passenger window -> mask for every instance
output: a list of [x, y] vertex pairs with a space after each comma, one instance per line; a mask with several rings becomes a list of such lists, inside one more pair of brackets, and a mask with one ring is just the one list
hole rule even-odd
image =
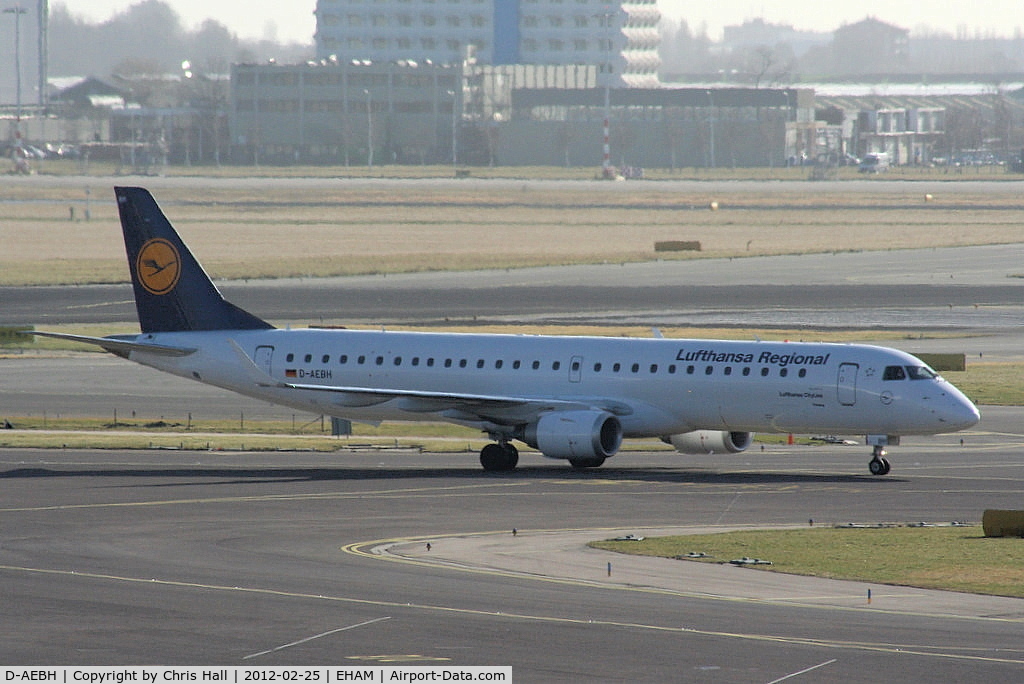
[[420, 362], [420, 358], [418, 357], [413, 357], [412, 361], [411, 362], [412, 366], [418, 366]]
[[306, 354], [304, 357], [304, 361], [307, 363], [311, 362], [312, 358], [312, 355], [310, 354]]
[[571, 370], [575, 371], [579, 371], [580, 369], [580, 362], [578, 361], [574, 361], [571, 366]]
[[686, 373], [690, 375], [694, 374], [696, 368], [692, 365], [688, 365], [690, 366], [687, 366]]
[[639, 371], [639, 364], [637, 363], [633, 363], [631, 367], [631, 372], [636, 373]]
[[294, 359], [294, 354], [290, 353], [286, 355], [286, 362], [292, 362]]
[[361, 365], [365, 363], [365, 361], [366, 357], [364, 355], [360, 355], [358, 358], [357, 362]]
[[807, 370], [806, 368], [801, 368], [798, 373], [798, 377], [802, 378], [806, 376]]
[[377, 357], [376, 357], [375, 361], [377, 366], [383, 365], [384, 360], [384, 356], [379, 356]]
[[400, 366], [402, 362], [402, 357], [399, 356], [394, 358], [394, 365], [396, 366]]
[[348, 360], [348, 356], [344, 354], [339, 357], [339, 363], [342, 364], [346, 364]]
[[460, 359], [459, 363], [459, 367], [464, 369], [467, 365], [467, 363], [468, 363], [466, 359]]
[[495, 368], [500, 370], [503, 366], [503, 361], [499, 359], [495, 361]]
[[769, 368], [765, 367], [761, 369], [761, 376], [764, 377], [768, 376], [769, 372]]
[[714, 366], [708, 365], [705, 369], [705, 374], [708, 375], [712, 375], [714, 370]]
[[532, 369], [536, 370], [540, 368], [540, 363], [538, 360], [534, 360], [532, 364]]
[[658, 365], [656, 364], [651, 364], [650, 369], [650, 373], [656, 373], [658, 369]]
[[516, 370], [520, 369], [521, 365], [521, 361], [516, 359], [513, 363], [513, 369], [517, 369]]
[[786, 368], [781, 368], [780, 371], [780, 376], [785, 378], [788, 374], [788, 369]]
[[552, 365], [552, 370], [556, 371], [560, 369], [560, 362], [558, 361], [554, 361]]
[[724, 368], [724, 375], [729, 376], [732, 372], [732, 368], [728, 366]]
[[426, 363], [427, 367], [433, 367], [434, 365], [434, 359], [433, 357], [429, 357]]
[[744, 367], [742, 371], [742, 375], [745, 376], [749, 376], [751, 371], [750, 367]]
[[595, 363], [593, 368], [595, 373], [596, 372], [600, 372], [602, 368], [602, 364], [600, 362], [596, 363]]
[[668, 368], [669, 375], [670, 374], [675, 374], [676, 372], [676, 365], [674, 364], [670, 364]]
[[617, 362], [613, 364], [613, 372], [619, 372], [621, 369], [621, 364]]
[[325, 354], [322, 357], [321, 361], [324, 365], [328, 363], [330, 358], [329, 355]]
[[451, 358], [447, 358], [444, 363], [444, 367], [449, 369], [452, 365], [453, 361]]
[[889, 381], [902, 380], [906, 379], [906, 375], [903, 366], [889, 366], [885, 368], [883, 375], [883, 381]]
[[485, 363], [486, 362], [482, 359], [478, 359], [476, 366], [478, 369], [482, 369], [484, 367]]

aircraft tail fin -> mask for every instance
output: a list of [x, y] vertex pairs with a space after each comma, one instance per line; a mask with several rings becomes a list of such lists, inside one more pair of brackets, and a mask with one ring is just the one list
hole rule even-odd
[[147, 189], [135, 187], [116, 187], [115, 191], [141, 330], [145, 332], [269, 329], [273, 326], [225, 300], [209, 277], [178, 235]]

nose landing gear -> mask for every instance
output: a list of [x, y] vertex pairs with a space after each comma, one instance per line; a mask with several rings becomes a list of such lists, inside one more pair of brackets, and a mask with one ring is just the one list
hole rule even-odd
[[873, 447], [872, 459], [869, 463], [869, 469], [872, 474], [878, 476], [889, 474], [891, 468], [890, 464], [886, 458], [886, 452], [885, 447], [891, 445], [899, 445], [900, 441], [900, 435], [870, 434], [866, 436], [866, 443]]
[[880, 445], [873, 446], [873, 455], [872, 459], [869, 463], [869, 469], [872, 474], [879, 476], [888, 474], [891, 467], [889, 461], [885, 458], [886, 452], [884, 448]]

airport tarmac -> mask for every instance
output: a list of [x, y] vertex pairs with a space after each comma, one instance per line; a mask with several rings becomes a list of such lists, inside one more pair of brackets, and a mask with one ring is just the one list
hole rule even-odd
[[484, 474], [472, 454], [50, 451], [0, 450], [0, 582], [4, 596], [0, 658], [6, 664], [511, 665], [515, 682], [598, 681], [772, 681], [817, 667], [807, 681], [1014, 681], [1024, 677], [1024, 601], [886, 586], [785, 577], [742, 568], [696, 568], [679, 561], [634, 558], [585, 549], [586, 540], [688, 526], [706, 529], [857, 522], [977, 522], [984, 508], [1017, 507], [1024, 482], [1022, 409], [990, 409], [976, 428], [962, 435], [907, 439], [891, 452], [894, 472], [886, 478], [867, 475], [865, 446], [773, 446], [741, 454], [706, 457], [624, 452], [599, 470], [581, 472], [529, 455], [514, 474]]
[[[1012, 681], [1024, 679], [1023, 600], [779, 577], [739, 568], [692, 569], [677, 561], [639, 560], [585, 549], [585, 540], [665, 529], [845, 523], [979, 521], [985, 508], [1018, 508], [1024, 477], [1024, 408], [982, 407], [982, 423], [966, 433], [906, 440], [890, 450], [891, 476], [871, 477], [866, 446], [778, 446], [710, 457], [624, 452], [592, 472], [526, 454], [514, 474], [482, 473], [475, 454], [147, 452], [0, 449], [0, 584], [3, 588], [1, 661], [7, 664], [149, 664], [510, 665], [518, 682], [597, 681]], [[896, 344], [913, 352], [918, 344], [1005, 360], [1020, 355], [1020, 291], [1013, 260], [990, 261], [1021, 247], [804, 258], [797, 264], [766, 260], [675, 264], [440, 276], [237, 284], [224, 287], [230, 299], [266, 318], [315, 322], [321, 317], [378, 321], [469, 319], [645, 318], [735, 315], [738, 323], [768, 313], [793, 322], [832, 312], [839, 327], [878, 328], [889, 322], [928, 320], [921, 333], [940, 327], [963, 336]], [[158, 373], [113, 357], [87, 354], [0, 359], [0, 413], [48, 411], [70, 415], [105, 415], [113, 409], [180, 418], [188, 411], [281, 417], [291, 412]], [[2, 322], [47, 324], [83, 312], [83, 320], [120, 321], [134, 317], [127, 289], [95, 287], [64, 290], [4, 288]], [[907, 266], [858, 281], [865, 268], [894, 256]], [[773, 291], [764, 287], [789, 272], [794, 280]], [[466, 292], [462, 308], [445, 313], [457, 292]], [[633, 285], [607, 281], [618, 268]]]
[[[268, 320], [300, 323], [443, 323], [447, 322], [614, 323], [661, 325], [924, 329], [984, 329], [1018, 325], [1024, 317], [1024, 248], [1024, 244], [938, 249], [636, 263], [463, 272], [426, 273], [341, 278], [295, 279], [220, 283], [226, 298]], [[68, 287], [0, 287], [0, 325], [135, 322], [135, 311], [129, 284]]]

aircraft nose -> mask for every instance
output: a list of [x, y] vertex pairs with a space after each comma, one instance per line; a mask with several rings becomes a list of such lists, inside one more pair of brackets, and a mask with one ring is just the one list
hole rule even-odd
[[973, 426], [980, 421], [980, 413], [976, 405], [958, 390], [953, 390], [946, 393], [943, 409], [937, 412], [937, 416], [940, 422], [949, 427], [950, 430], [962, 430]]

